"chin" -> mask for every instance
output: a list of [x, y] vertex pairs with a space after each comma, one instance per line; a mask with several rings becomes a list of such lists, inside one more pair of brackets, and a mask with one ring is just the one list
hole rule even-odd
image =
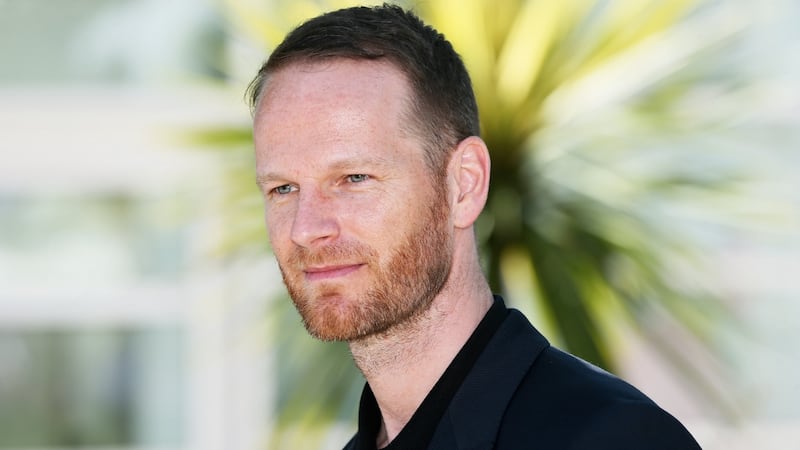
[[358, 338], [364, 327], [355, 301], [339, 294], [329, 294], [314, 297], [310, 302], [295, 303], [301, 315], [305, 327], [311, 336], [322, 341], [347, 341]]

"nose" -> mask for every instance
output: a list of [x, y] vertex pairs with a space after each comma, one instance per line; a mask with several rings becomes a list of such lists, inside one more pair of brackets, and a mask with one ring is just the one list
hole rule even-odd
[[309, 248], [327, 243], [338, 236], [339, 228], [338, 218], [333, 207], [333, 202], [322, 193], [317, 190], [309, 189], [300, 189], [299, 196], [291, 231], [291, 239], [298, 246]]

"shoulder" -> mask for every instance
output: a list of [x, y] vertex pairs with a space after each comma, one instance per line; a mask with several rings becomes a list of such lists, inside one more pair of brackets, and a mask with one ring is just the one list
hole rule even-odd
[[673, 417], [636, 388], [611, 374], [556, 348], [549, 347], [540, 354], [520, 384], [506, 411], [500, 431], [498, 445], [505, 440], [516, 445], [521, 442], [533, 442], [546, 448], [548, 442], [555, 448], [589, 448], [604, 449], [649, 448], [694, 449], [699, 447], [685, 428]]
[[358, 434], [356, 433], [350, 440], [350, 441], [345, 444], [343, 448], [343, 450], [357, 450], [358, 448], [357, 444], [358, 440]]
[[617, 401], [596, 410], [582, 425], [574, 430], [571, 447], [575, 449], [591, 448], [602, 449], [637, 449], [645, 447], [649, 449], [699, 449], [700, 447], [688, 431], [672, 416], [651, 402]]

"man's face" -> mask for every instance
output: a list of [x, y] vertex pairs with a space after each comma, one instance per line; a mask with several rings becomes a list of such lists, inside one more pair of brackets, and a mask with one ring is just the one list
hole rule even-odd
[[431, 173], [426, 165], [421, 140], [410, 132], [405, 114], [410, 91], [404, 76], [390, 64], [379, 62], [336, 60], [324, 63], [290, 65], [273, 74], [266, 85], [255, 117], [254, 136], [258, 182], [263, 194], [270, 240], [287, 288], [310, 334], [324, 340], [353, 340], [387, 330], [395, 324], [405, 322], [425, 311], [448, 277], [452, 258], [453, 231], [444, 177]]

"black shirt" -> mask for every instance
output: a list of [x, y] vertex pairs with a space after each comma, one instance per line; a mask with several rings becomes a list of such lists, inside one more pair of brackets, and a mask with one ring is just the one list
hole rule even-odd
[[[417, 450], [427, 448], [440, 420], [457, 391], [480, 355], [509, 312], [500, 298], [495, 296], [495, 301], [469, 338], [396, 438], [383, 449], [388, 450]], [[368, 384], [366, 384], [362, 393], [359, 410], [358, 431], [349, 445], [355, 450], [376, 450], [376, 442], [382, 419], [380, 411], [374, 396]]]

